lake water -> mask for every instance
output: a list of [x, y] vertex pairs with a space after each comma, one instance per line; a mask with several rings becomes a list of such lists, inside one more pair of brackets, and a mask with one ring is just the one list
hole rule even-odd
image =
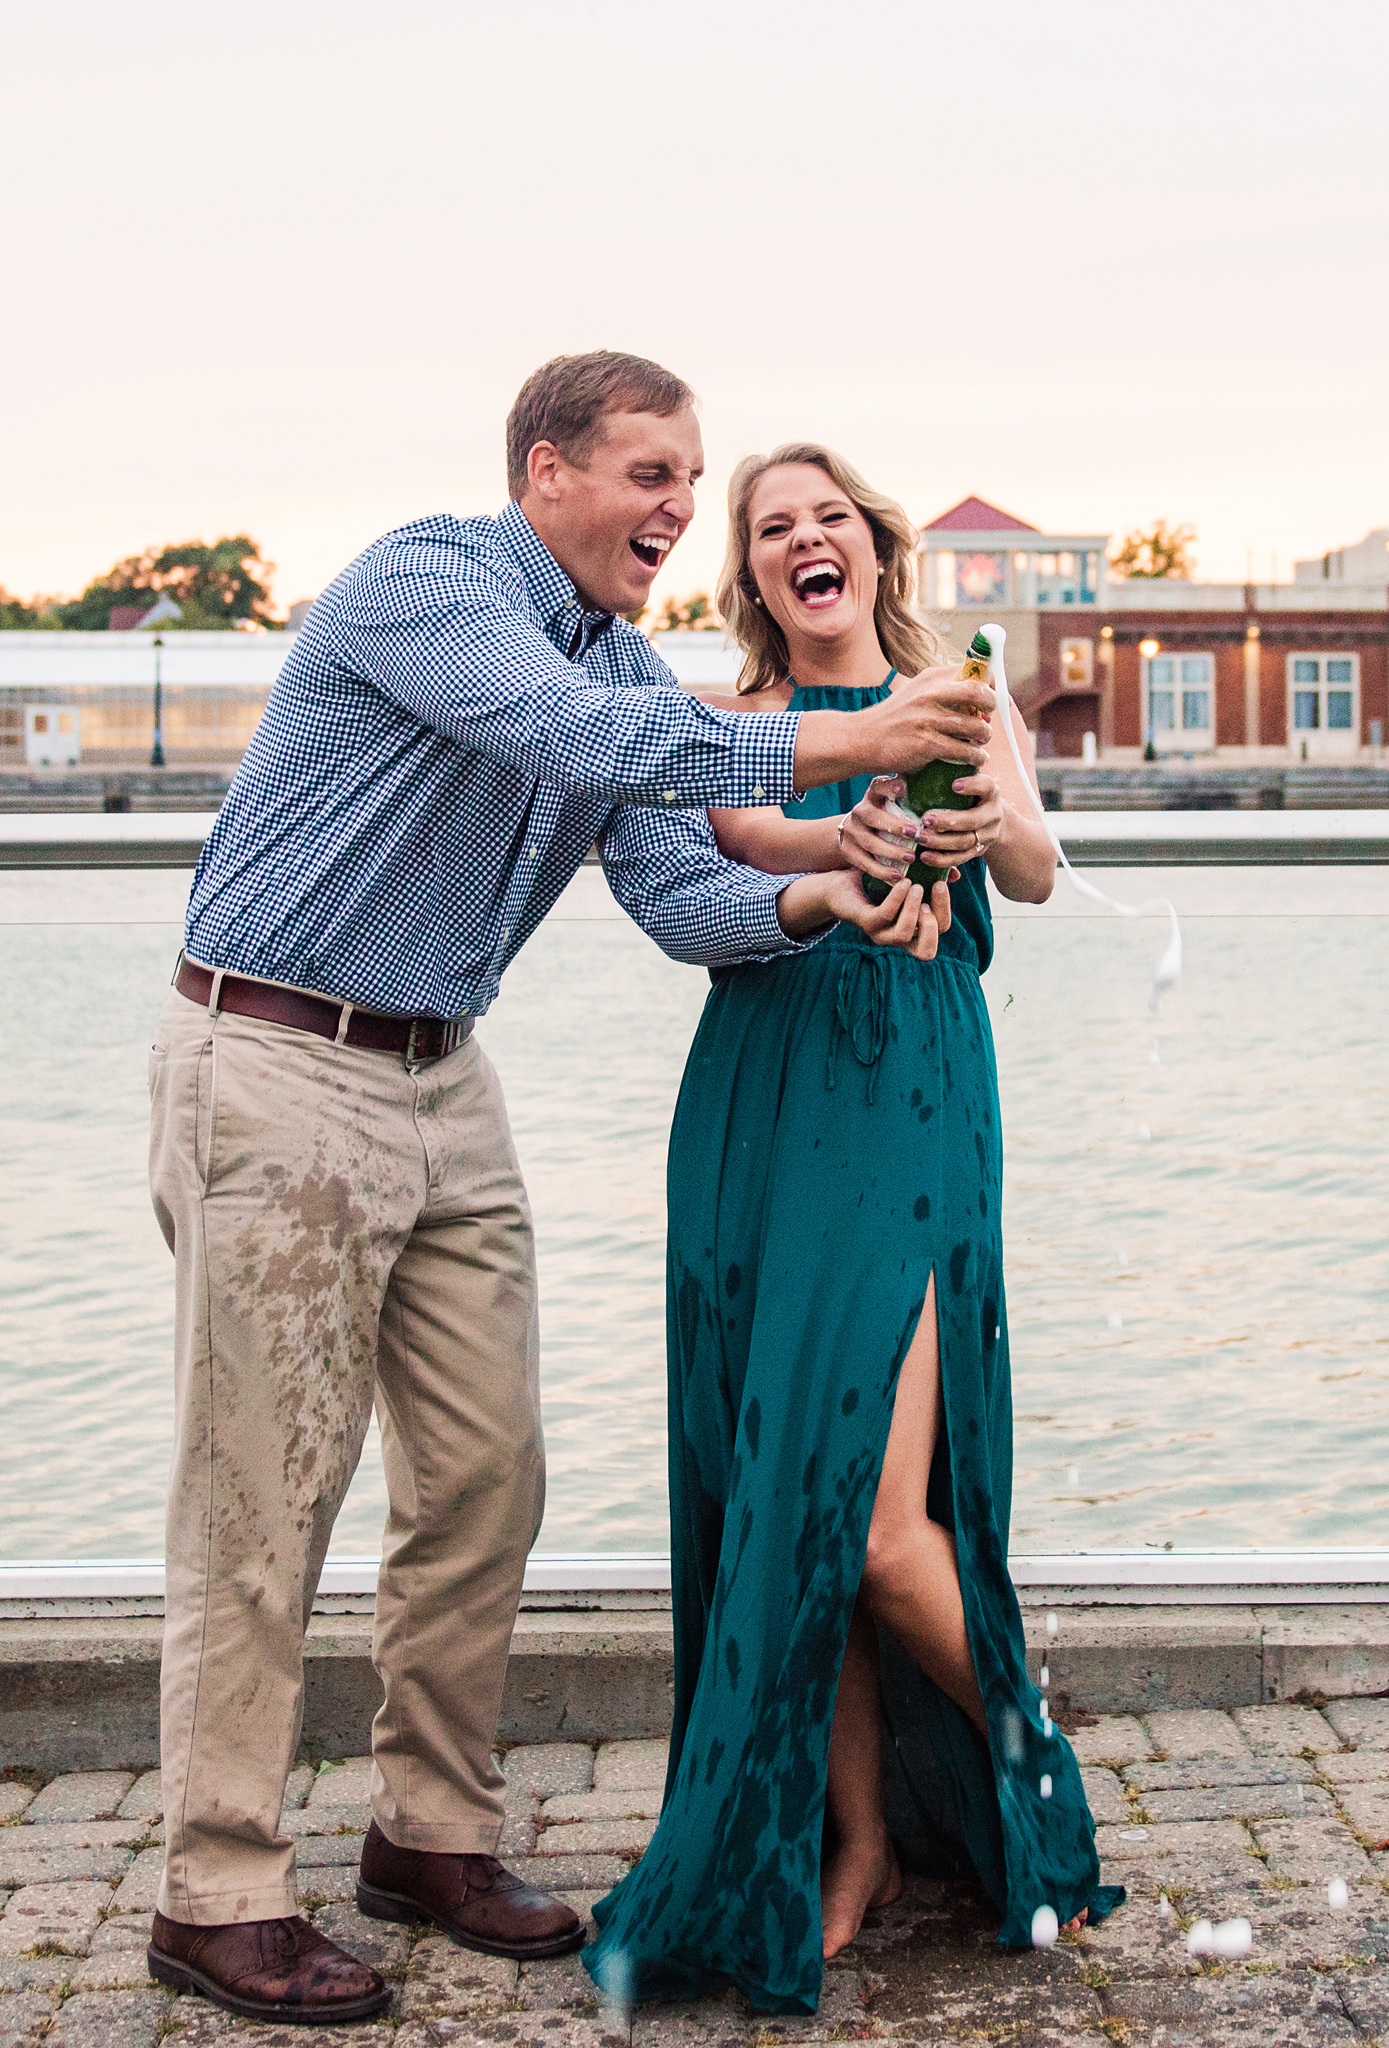
[[[1016, 1415], [1014, 1549], [1371, 1545], [1389, 1543], [1389, 1274], [1385, 1257], [1389, 1100], [1385, 1047], [1389, 922], [1383, 888], [1337, 870], [1178, 876], [1198, 914], [1186, 918], [1186, 975], [1155, 1024], [1145, 1004], [1162, 928], [1057, 914], [1003, 916], [988, 991], [998, 1051], [1005, 1138], [1005, 1230]], [[0, 1025], [0, 1558], [159, 1557], [170, 1432], [171, 1264], [150, 1214], [145, 1178], [147, 1046], [177, 947], [183, 876], [4, 876], [0, 894], [5, 1000]], [[596, 874], [574, 892], [581, 915], [552, 918], [517, 960], [480, 1034], [504, 1081], [538, 1224], [549, 1489], [542, 1551], [664, 1551], [663, 1172], [668, 1117], [708, 979], [671, 963], [608, 906]], [[384, 1498], [374, 1429], [332, 1546], [339, 1556], [377, 1552]], [[1153, 877], [1112, 877], [1124, 893], [1152, 893]]]

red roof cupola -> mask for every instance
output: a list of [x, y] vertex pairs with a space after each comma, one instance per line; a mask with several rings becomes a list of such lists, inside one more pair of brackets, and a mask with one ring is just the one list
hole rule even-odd
[[976, 496], [969, 496], [923, 527], [921, 532], [990, 532], [1013, 531], [1032, 533], [1040, 530], [1004, 512]]

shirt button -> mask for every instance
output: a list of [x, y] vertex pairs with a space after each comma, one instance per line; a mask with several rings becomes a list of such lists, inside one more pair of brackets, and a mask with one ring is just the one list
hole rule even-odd
[[507, 926], [501, 928], [500, 934], [500, 938], [504, 941], [508, 940], [511, 934], [511, 928]]
[[667, 804], [674, 804], [677, 798], [678, 792], [672, 788], [662, 792], [664, 800]]
[[765, 798], [766, 792], [762, 785], [759, 783], [754, 785], [753, 792], [754, 798], [760, 800]]

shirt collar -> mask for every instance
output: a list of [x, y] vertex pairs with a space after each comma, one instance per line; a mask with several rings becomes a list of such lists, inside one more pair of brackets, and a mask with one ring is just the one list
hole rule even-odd
[[519, 505], [513, 499], [501, 512], [498, 522], [504, 542], [520, 570], [529, 593], [545, 623], [547, 634], [567, 655], [577, 633], [582, 627], [581, 644], [586, 646], [611, 624], [611, 613], [584, 605], [572, 581], [538, 537]]

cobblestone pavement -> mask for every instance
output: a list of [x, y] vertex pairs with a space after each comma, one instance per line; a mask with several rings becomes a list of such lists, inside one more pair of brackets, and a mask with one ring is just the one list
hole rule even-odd
[[[196, 1997], [176, 1998], [149, 1984], [144, 1958], [162, 1855], [158, 1774], [65, 1774], [41, 1786], [21, 1774], [0, 1781], [0, 2048], [43, 2040], [54, 2048], [194, 2048], [247, 2035], [262, 2048], [298, 2043], [334, 2048], [777, 2048], [781, 2042], [869, 2039], [1029, 2048], [1081, 2042], [1280, 2048], [1389, 2041], [1389, 1699], [1101, 1718], [1073, 1734], [1097, 1821], [1105, 1878], [1126, 1884], [1131, 1898], [1105, 1925], [1030, 1954], [998, 1950], [993, 1912], [975, 1886], [912, 1880], [897, 1905], [871, 1918], [855, 1947], [828, 1970], [819, 2016], [809, 2022], [759, 2018], [732, 1996], [626, 2014], [600, 2007], [576, 1957], [522, 1968], [459, 1950], [440, 1936], [362, 1919], [352, 1902], [360, 1837], [369, 1820], [367, 1759], [295, 1768], [282, 1824], [297, 1840], [303, 1910], [336, 1940], [386, 1973], [394, 2000], [386, 2021], [307, 2032], [235, 2020]], [[655, 1825], [666, 1755], [660, 1742], [518, 1746], [505, 1757], [509, 1807], [502, 1852], [513, 1867], [587, 1909], [640, 1855]], [[1253, 1941], [1242, 1959], [1200, 1960], [1187, 1952], [1194, 1923], [1248, 1921]]]

